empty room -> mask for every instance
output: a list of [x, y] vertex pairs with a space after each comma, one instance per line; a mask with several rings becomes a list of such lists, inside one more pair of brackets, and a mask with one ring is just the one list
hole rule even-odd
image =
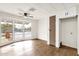
[[79, 33], [79, 4], [77, 3], [0, 3], [0, 56], [78, 56], [79, 54], [79, 35], [78, 37]]

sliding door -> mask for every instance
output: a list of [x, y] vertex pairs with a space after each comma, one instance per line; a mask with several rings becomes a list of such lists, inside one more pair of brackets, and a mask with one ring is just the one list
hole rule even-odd
[[12, 21], [5, 20], [7, 21], [1, 21], [1, 30], [0, 28], [1, 32], [0, 36], [1, 34], [0, 45], [3, 45], [11, 42], [12, 40], [13, 42], [13, 27], [12, 23], [13, 25]]
[[25, 40], [33, 38], [30, 36], [32, 36], [31, 33], [31, 22], [29, 23], [25, 23], [24, 26], [24, 33], [25, 37], [24, 35], [25, 39]]
[[12, 20], [1, 20], [0, 23], [0, 34], [1, 32], [0, 37], [1, 37], [0, 40], [0, 45], [4, 45], [8, 43], [10, 43], [14, 41], [18, 41], [25, 40], [32, 39], [31, 30], [31, 22], [20, 21]]
[[15, 41], [19, 41], [24, 39], [23, 36], [23, 23], [20, 21], [15, 21], [14, 24], [14, 39]]

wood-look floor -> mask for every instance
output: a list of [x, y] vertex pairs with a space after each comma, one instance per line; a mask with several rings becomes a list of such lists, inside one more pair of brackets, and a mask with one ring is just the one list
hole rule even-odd
[[0, 55], [3, 56], [19, 56], [17, 55], [22, 56], [77, 56], [77, 50], [75, 49], [63, 46], [60, 48], [56, 48], [53, 46], [47, 45], [45, 41], [41, 40], [27, 40], [29, 41], [16, 42], [18, 43], [11, 44], [7, 46], [5, 46], [0, 48]]

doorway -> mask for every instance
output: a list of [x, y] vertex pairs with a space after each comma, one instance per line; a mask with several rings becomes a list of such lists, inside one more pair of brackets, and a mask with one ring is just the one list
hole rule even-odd
[[77, 48], [77, 17], [68, 17], [70, 18], [66, 18], [60, 19], [60, 25], [59, 23], [60, 29], [59, 28], [60, 31], [60, 35], [59, 33], [60, 37], [60, 43], [63, 43], [61, 44], [69, 47], [76, 48]]

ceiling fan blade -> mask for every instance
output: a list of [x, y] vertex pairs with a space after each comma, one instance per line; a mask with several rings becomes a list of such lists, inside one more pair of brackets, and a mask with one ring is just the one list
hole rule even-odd
[[20, 11], [24, 13], [25, 12], [27, 12], [21, 9], [17, 9]]
[[31, 13], [27, 13], [27, 16], [31, 15], [29, 14]]
[[30, 8], [29, 11], [33, 11], [32, 12], [36, 10], [35, 8]]
[[23, 16], [24, 16], [24, 14], [19, 12], [18, 11], [18, 15]]

